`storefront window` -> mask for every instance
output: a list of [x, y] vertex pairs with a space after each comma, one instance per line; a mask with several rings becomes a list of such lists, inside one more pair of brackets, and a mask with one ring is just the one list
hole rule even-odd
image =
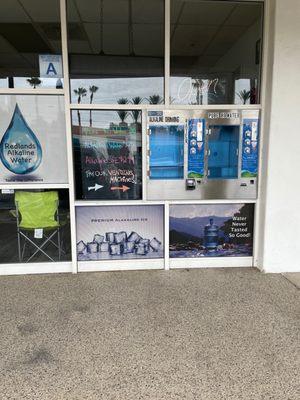
[[2, 189], [0, 195], [0, 257], [1, 263], [20, 263], [71, 261], [69, 202], [69, 195], [68, 190], [61, 189], [41, 190], [16, 190]]
[[59, 9], [59, 0], [44, 2], [40, 1], [20, 2], [8, 0], [1, 0], [0, 5], [0, 88], [63, 88], [62, 73], [61, 48], [61, 39]]
[[[260, 76], [262, 60], [263, 1], [255, 0], [56, 0], [45, 2], [34, 0], [0, 0], [0, 180], [0, 264], [71, 261], [58, 267], [64, 270], [80, 268], [92, 269], [94, 260], [107, 269], [113, 261], [141, 259], [160, 267], [171, 260], [170, 267], [178, 265], [176, 258], [225, 257], [252, 257], [254, 208], [250, 203], [256, 201], [259, 175], [260, 107], [242, 107], [260, 102]], [[60, 90], [39, 91], [38, 89], [62, 89], [65, 82], [70, 83], [70, 96]], [[63, 82], [62, 48], [69, 68]], [[71, 259], [71, 233], [78, 252]], [[65, 6], [63, 20], [61, 25], [59, 8]], [[167, 238], [163, 222], [168, 222], [170, 230]], [[70, 130], [73, 136], [70, 143], [67, 134]], [[164, 238], [169, 248], [165, 255]], [[227, 204], [239, 200], [242, 204]], [[19, 265], [8, 268], [19, 270]], [[165, 205], [169, 211], [165, 217]]]
[[172, 0], [171, 5], [171, 21], [170, 100], [173, 104], [203, 105], [208, 104], [259, 104], [262, 31], [263, 6], [261, 2], [206, 1], [200, 0]]
[[90, 0], [68, 1], [68, 39], [71, 92], [72, 102], [111, 104], [121, 103], [136, 104], [144, 103], [157, 104], [164, 102], [164, 0]]
[[76, 199], [123, 200], [137, 200], [142, 198], [142, 144], [141, 111], [137, 110], [128, 111], [124, 110], [109, 111], [76, 110], [72, 111], [72, 127], [75, 169]]

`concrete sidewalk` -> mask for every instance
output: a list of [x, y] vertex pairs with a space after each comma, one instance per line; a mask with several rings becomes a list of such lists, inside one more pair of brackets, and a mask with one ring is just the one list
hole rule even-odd
[[0, 277], [0, 399], [61, 400], [136, 400], [140, 399], [161, 400], [257, 400], [298, 400], [300, 376], [299, 343], [299, 290], [282, 275], [265, 275], [253, 269], [212, 269], [200, 270], [95, 273], [72, 275]]

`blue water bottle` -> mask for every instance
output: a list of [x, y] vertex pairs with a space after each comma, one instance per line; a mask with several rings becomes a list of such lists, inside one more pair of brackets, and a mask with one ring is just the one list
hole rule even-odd
[[211, 250], [215, 249], [218, 245], [219, 233], [219, 227], [213, 223], [213, 218], [211, 218], [209, 224], [205, 226], [204, 231], [204, 245], [206, 249]]

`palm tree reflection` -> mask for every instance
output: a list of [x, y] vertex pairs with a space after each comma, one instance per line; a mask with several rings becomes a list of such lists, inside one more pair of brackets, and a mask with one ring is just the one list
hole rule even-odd
[[[82, 97], [85, 97], [87, 92], [86, 88], [80, 87], [78, 89], [74, 89], [74, 93], [78, 96], [77, 101], [78, 104], [82, 103], [81, 102]], [[79, 109], [77, 110], [78, 122], [79, 126], [81, 126], [81, 118]]]
[[[98, 90], [100, 88], [94, 85], [93, 85], [89, 87], [90, 97], [90, 104], [92, 104], [94, 96], [94, 92], [95, 94]], [[89, 112], [90, 114], [90, 127], [92, 127], [92, 112], [91, 108]]]

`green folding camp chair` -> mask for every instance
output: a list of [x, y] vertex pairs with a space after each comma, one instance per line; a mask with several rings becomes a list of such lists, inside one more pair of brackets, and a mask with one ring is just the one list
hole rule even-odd
[[[58, 210], [59, 199], [57, 191], [36, 192], [18, 191], [15, 194], [15, 198], [17, 225], [19, 262], [28, 262], [34, 258], [37, 254], [42, 253], [52, 261], [56, 261], [46, 251], [46, 250], [50, 244], [58, 250], [58, 260], [60, 260], [62, 251], [61, 244], [59, 215]], [[35, 250], [26, 260], [24, 260], [25, 248], [27, 244], [32, 245]], [[42, 238], [37, 238], [37, 229], [42, 229]]]

